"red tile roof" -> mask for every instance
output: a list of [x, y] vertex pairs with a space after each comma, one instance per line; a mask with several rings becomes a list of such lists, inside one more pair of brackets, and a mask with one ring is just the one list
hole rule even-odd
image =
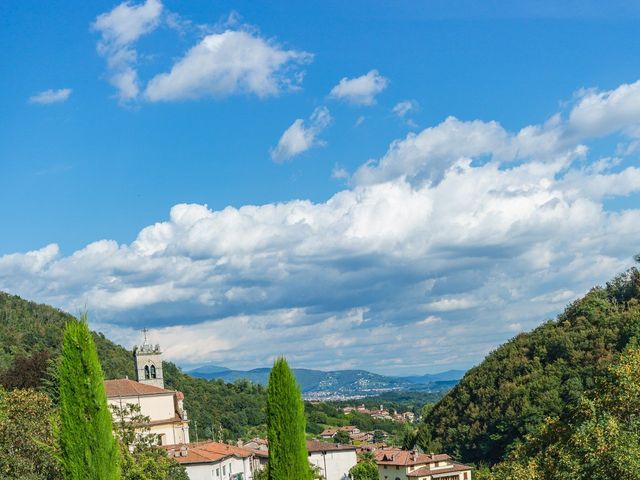
[[458, 472], [471, 471], [472, 467], [462, 464], [454, 463], [448, 467], [440, 468], [430, 468], [430, 466], [425, 466], [411, 472], [407, 473], [407, 477], [418, 477], [439, 474], [454, 473]]
[[307, 448], [309, 453], [313, 453], [325, 451], [343, 451], [352, 450], [356, 451], [357, 447], [352, 445], [346, 445], [334, 443], [316, 441], [312, 440], [307, 442]]
[[186, 446], [186, 456], [172, 456], [180, 463], [184, 463], [188, 464], [195, 463], [208, 463], [217, 461], [228, 457], [235, 456], [241, 458], [245, 458], [250, 456], [254, 453], [248, 449], [215, 442], [202, 442], [198, 443], [193, 443], [186, 445], [172, 445], [162, 446], [168, 451], [182, 451]]
[[427, 454], [393, 448], [379, 449], [375, 453], [375, 460], [377, 464], [386, 465], [393, 465], [404, 466], [426, 464], [432, 462], [445, 461], [450, 459], [449, 455], [445, 454]]
[[116, 379], [114, 380], [106, 380], [104, 383], [106, 391], [107, 397], [116, 397], [139, 396], [165, 394], [175, 394], [176, 392], [172, 390], [168, 390], [158, 387], [141, 383], [128, 379]]

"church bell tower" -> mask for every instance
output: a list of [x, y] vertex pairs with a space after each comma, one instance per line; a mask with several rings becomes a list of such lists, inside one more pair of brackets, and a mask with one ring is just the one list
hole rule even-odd
[[142, 345], [138, 347], [134, 347], [134, 354], [137, 382], [145, 384], [155, 386], [160, 388], [164, 388], [162, 361], [162, 354], [159, 345], [152, 346], [147, 341], [147, 330], [144, 328], [144, 340]]

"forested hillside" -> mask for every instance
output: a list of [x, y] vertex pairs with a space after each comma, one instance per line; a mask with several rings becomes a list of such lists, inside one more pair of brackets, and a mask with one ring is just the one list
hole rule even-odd
[[[6, 371], [13, 363], [16, 357], [30, 356], [39, 352], [47, 352], [52, 357], [56, 357], [60, 350], [65, 322], [74, 317], [50, 306], [27, 301], [19, 297], [0, 292], [0, 372]], [[131, 352], [107, 339], [100, 333], [93, 332], [94, 338], [106, 379], [128, 377], [133, 378], [135, 374]]]
[[584, 395], [593, 391], [598, 380], [604, 376], [616, 356], [640, 337], [640, 273], [634, 268], [602, 287], [593, 288], [587, 295], [571, 304], [555, 321], [549, 321], [531, 332], [519, 335], [493, 352], [479, 365], [468, 372], [456, 387], [438, 402], [426, 418], [425, 429], [433, 436], [438, 438], [447, 452], [455, 454], [466, 461], [495, 463], [501, 460], [518, 439], [538, 430], [547, 417], [566, 418]]
[[[28, 383], [15, 386], [30, 386], [42, 381], [46, 374], [47, 360], [56, 358], [60, 350], [65, 322], [73, 316], [49, 306], [27, 301], [19, 297], [0, 292], [0, 384], [10, 386], [15, 381]], [[185, 406], [192, 421], [192, 437], [196, 438], [195, 427], [197, 423], [199, 438], [210, 437], [214, 434], [218, 438], [232, 439], [252, 433], [252, 428], [264, 429], [266, 393], [263, 387], [242, 381], [231, 384], [194, 378], [181, 372], [177, 366], [170, 362], [164, 362], [165, 379], [166, 387], [185, 392]], [[100, 333], [93, 332], [94, 338], [106, 378], [135, 378], [132, 352], [110, 341]]]

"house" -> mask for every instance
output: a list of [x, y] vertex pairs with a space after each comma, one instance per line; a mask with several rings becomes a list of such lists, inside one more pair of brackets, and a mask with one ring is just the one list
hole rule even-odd
[[239, 441], [239, 446], [255, 451], [259, 451], [268, 452], [268, 442], [264, 439], [256, 437], [242, 445], [241, 445]]
[[373, 432], [362, 432], [360, 433], [355, 433], [350, 435], [350, 438], [352, 442], [360, 444], [363, 443], [368, 443], [372, 441], [373, 441]]
[[[349, 480], [348, 472], [357, 463], [356, 446], [316, 441], [307, 441], [308, 457], [310, 464], [319, 468], [320, 472], [325, 480]], [[255, 464], [265, 467], [268, 459], [268, 450], [261, 448], [256, 450], [250, 449], [254, 455]], [[254, 444], [253, 440], [244, 445], [243, 448], [249, 449], [249, 445]]]
[[361, 434], [360, 430], [355, 426], [344, 426], [342, 427], [331, 427], [327, 428], [320, 433], [320, 437], [327, 440], [334, 438], [338, 431], [344, 431], [348, 433], [351, 438], [352, 435]]
[[105, 387], [108, 405], [123, 408], [128, 404], [134, 404], [139, 406], [141, 414], [149, 418], [148, 428], [150, 434], [158, 435], [160, 445], [189, 443], [189, 423], [183, 403], [184, 395], [180, 392], [164, 388], [161, 352], [158, 346], [153, 347], [147, 344], [145, 339], [144, 344], [139, 348], [134, 349], [134, 357], [136, 369], [137, 381], [126, 379], [105, 380]]
[[338, 429], [337, 427], [329, 427], [331, 428], [327, 428], [320, 433], [320, 437], [323, 439], [332, 439], [335, 435], [337, 433]]
[[379, 472], [380, 480], [471, 480], [471, 467], [451, 461], [450, 457], [445, 454], [426, 454], [413, 451], [407, 451], [394, 448], [386, 448], [378, 450], [374, 453]]
[[308, 441], [307, 446], [309, 457], [309, 462], [318, 467], [325, 480], [349, 480], [349, 471], [357, 462], [356, 447], [351, 445], [345, 445], [316, 441]]
[[253, 480], [253, 474], [261, 468], [260, 463], [252, 451], [248, 449], [216, 442], [208, 441], [197, 443], [164, 446], [169, 456], [173, 458], [184, 467], [190, 480]]

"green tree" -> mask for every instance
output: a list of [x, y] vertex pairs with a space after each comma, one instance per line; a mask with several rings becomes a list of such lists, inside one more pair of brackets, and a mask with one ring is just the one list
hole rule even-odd
[[308, 480], [312, 478], [312, 472], [309, 464], [305, 436], [305, 423], [304, 408], [299, 387], [285, 359], [281, 357], [276, 360], [270, 373], [267, 391], [267, 416], [269, 451], [268, 474], [269, 480]]
[[56, 420], [55, 413], [52, 407], [51, 401], [46, 394], [32, 390], [25, 390], [17, 389], [10, 392], [6, 392], [0, 388], [0, 453], [0, 478], [7, 480], [51, 480], [60, 478], [60, 471], [54, 434], [54, 428]]
[[113, 435], [111, 414], [108, 408], [102, 371], [92, 336], [88, 328], [86, 314], [79, 320], [69, 321], [65, 328], [61, 357], [58, 369], [60, 422], [59, 441], [63, 471], [65, 480], [116, 480], [120, 479], [119, 452], [117, 442]]
[[149, 425], [150, 417], [142, 415], [139, 404], [125, 404], [121, 407], [116, 405], [111, 406], [112, 413], [115, 420], [114, 425], [114, 430], [119, 441], [121, 458], [121, 480], [189, 480], [183, 466], [173, 459], [167, 456], [167, 451], [159, 447], [159, 436], [150, 432]]
[[373, 443], [383, 443], [385, 439], [385, 435], [383, 431], [379, 430], [375, 430], [373, 434], [373, 440], [372, 438]]
[[338, 430], [334, 436], [333, 439], [335, 443], [344, 444], [350, 444], [351, 442], [350, 436], [348, 432], [343, 430]]
[[379, 480], [379, 474], [377, 464], [371, 461], [363, 461], [361, 460], [349, 470], [349, 476], [351, 480]]
[[27, 389], [31, 388], [36, 389], [42, 385], [43, 381], [47, 374], [50, 357], [48, 350], [42, 350], [32, 354], [31, 356], [18, 355], [14, 358], [13, 363], [9, 369], [0, 375], [0, 384], [9, 390], [17, 388], [22, 389]]

